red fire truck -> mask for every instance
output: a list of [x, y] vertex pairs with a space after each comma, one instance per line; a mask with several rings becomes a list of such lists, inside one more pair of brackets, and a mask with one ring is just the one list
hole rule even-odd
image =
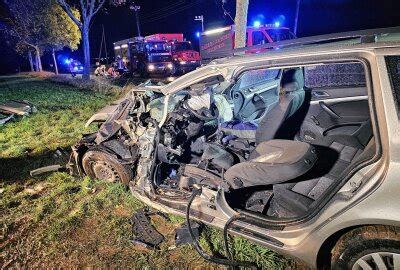
[[185, 41], [182, 34], [159, 33], [144, 37], [146, 41], [166, 41], [170, 43], [172, 56], [175, 72], [181, 74], [189, 72], [197, 68], [200, 64], [200, 56], [199, 52], [195, 51], [190, 41]]
[[133, 73], [138, 73], [143, 77], [147, 77], [148, 75], [157, 74], [166, 76], [185, 73], [196, 69], [200, 64], [200, 54], [194, 50], [190, 41], [185, 41], [182, 34], [155, 34], [142, 38], [136, 37], [120, 41], [114, 43], [114, 49], [115, 55], [121, 57], [129, 70]]
[[147, 41], [142, 38], [137, 37], [119, 41], [114, 43], [114, 50], [116, 57], [120, 55], [130, 72], [139, 74], [143, 77], [148, 77], [149, 75], [156, 74], [167, 76], [174, 74], [174, 67], [173, 63], [170, 44], [166, 41]]
[[[202, 62], [206, 63], [214, 59], [233, 55], [234, 41], [234, 37], [235, 33], [234, 26], [225, 27], [209, 30], [200, 34], [200, 53]], [[295, 35], [291, 32], [289, 28], [281, 27], [277, 27], [274, 25], [261, 25], [257, 27], [248, 27], [246, 34], [246, 47], [254, 46], [255, 45], [271, 43], [295, 38]], [[257, 50], [249, 50], [248, 53], [257, 53]]]

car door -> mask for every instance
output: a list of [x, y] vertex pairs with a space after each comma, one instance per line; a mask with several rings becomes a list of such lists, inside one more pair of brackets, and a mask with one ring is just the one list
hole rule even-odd
[[329, 145], [334, 141], [359, 146], [364, 146], [372, 134], [365, 75], [362, 63], [338, 63], [305, 67], [305, 82], [310, 91], [311, 97], [310, 106], [300, 130], [300, 135], [302, 139], [311, 143], [325, 145]]
[[237, 81], [231, 89], [229, 99], [233, 109], [234, 118], [243, 121], [258, 121], [279, 102], [280, 83], [281, 71], [277, 69], [258, 69], [254, 70], [246, 71], [240, 75]]

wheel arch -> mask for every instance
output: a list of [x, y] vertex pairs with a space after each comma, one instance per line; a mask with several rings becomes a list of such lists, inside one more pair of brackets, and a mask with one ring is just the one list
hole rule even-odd
[[341, 238], [353, 231], [357, 229], [361, 229], [361, 228], [370, 226], [377, 227], [381, 227], [378, 229], [385, 229], [394, 228], [400, 231], [400, 227], [398, 226], [387, 224], [377, 224], [379, 223], [373, 224], [370, 223], [366, 224], [362, 224], [346, 227], [339, 230], [327, 237], [323, 243], [320, 247], [317, 254], [316, 263], [317, 269], [331, 269], [331, 252]]

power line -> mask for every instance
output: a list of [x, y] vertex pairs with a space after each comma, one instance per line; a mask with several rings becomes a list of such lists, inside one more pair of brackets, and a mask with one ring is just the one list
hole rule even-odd
[[224, 4], [225, 6], [226, 0], [222, 0], [221, 3], [222, 1], [222, 9], [224, 13], [224, 16], [228, 16], [232, 21], [234, 24], [234, 20], [233, 17], [229, 14], [231, 13], [226, 10]]
[[189, 3], [178, 8], [170, 12], [166, 12], [150, 19], [144, 20], [145, 23], [149, 23], [157, 21], [161, 19], [163, 19], [175, 14], [179, 13], [187, 9], [197, 5], [201, 3], [204, 0], [196, 0], [195, 2]]
[[183, 5], [188, 1], [186, 0], [179, 0], [174, 3], [162, 8], [150, 13], [147, 13], [144, 17], [143, 15], [143, 19], [149, 19], [155, 16], [158, 16], [163, 14], [168, 11], [173, 10], [182, 5]]

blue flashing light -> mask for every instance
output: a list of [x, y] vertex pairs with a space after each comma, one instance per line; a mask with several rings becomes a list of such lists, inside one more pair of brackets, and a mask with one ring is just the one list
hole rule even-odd
[[200, 32], [196, 32], [196, 37], [199, 38], [200, 36]]
[[71, 63], [71, 60], [69, 59], [67, 59], [63, 62], [68, 65]]
[[253, 23], [253, 27], [258, 28], [261, 26], [261, 22], [259, 21], [254, 21]]
[[277, 20], [274, 24], [274, 26], [278, 28], [279, 26], [280, 28], [281, 23], [278, 21]]

